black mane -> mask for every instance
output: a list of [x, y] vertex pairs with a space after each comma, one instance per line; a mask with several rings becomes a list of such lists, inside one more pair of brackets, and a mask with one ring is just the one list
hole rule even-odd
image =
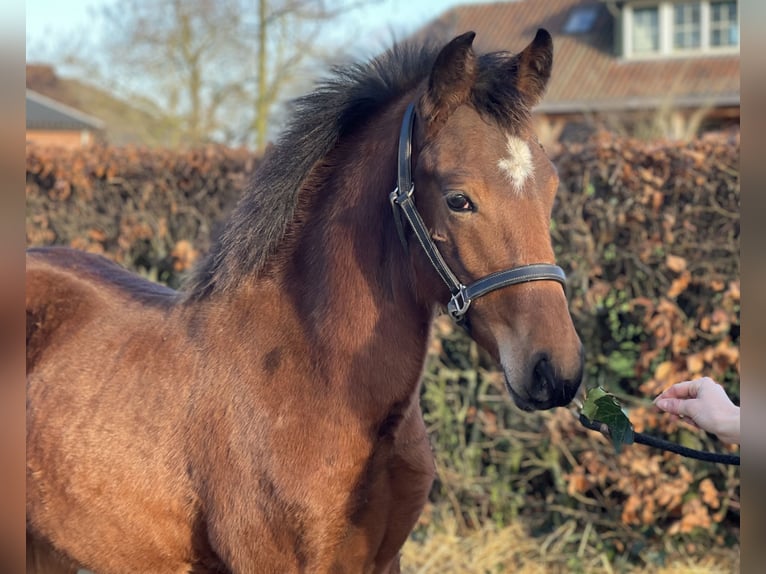
[[[216, 291], [224, 291], [242, 279], [262, 271], [285, 235], [294, 217], [300, 192], [315, 165], [326, 156], [343, 136], [358, 128], [380, 110], [403, 94], [415, 88], [428, 76], [441, 47], [430, 43], [419, 47], [406, 44], [397, 45], [370, 62], [335, 68], [332, 74], [311, 93], [295, 101], [292, 120], [287, 129], [267, 154], [210, 253], [187, 279], [185, 290], [189, 298], [200, 299]], [[481, 56], [471, 100], [477, 111], [510, 128], [529, 114], [508, 78], [509, 53], [497, 52]]]

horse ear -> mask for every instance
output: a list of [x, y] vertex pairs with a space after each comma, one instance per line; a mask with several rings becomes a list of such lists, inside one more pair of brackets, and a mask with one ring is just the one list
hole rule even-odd
[[458, 36], [452, 40], [441, 50], [436, 59], [430, 74], [427, 91], [420, 100], [420, 115], [428, 124], [441, 123], [461, 104], [467, 101], [475, 79], [476, 61], [472, 46], [476, 33], [471, 31]]
[[516, 86], [526, 105], [531, 108], [538, 104], [542, 98], [551, 74], [553, 59], [553, 44], [551, 35], [544, 29], [538, 29], [534, 40], [521, 52], [517, 56], [518, 73]]

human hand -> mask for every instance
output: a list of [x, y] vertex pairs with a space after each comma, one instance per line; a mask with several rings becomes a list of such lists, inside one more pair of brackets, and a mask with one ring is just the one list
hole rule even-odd
[[663, 392], [654, 400], [654, 404], [660, 409], [685, 420], [697, 427], [714, 434], [723, 442], [739, 444], [740, 440], [740, 408], [732, 403], [722, 386], [706, 376], [694, 380], [677, 383]]

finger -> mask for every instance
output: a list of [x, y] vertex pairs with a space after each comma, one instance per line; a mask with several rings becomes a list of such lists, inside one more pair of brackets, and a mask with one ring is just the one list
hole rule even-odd
[[687, 426], [696, 429], [701, 429], [701, 427], [695, 422], [693, 418], [689, 417], [681, 416], [673, 414], [668, 414], [670, 420], [678, 424]]
[[692, 381], [685, 381], [677, 383], [664, 391], [655, 399], [655, 403], [661, 399], [673, 399], [696, 398], [699, 390], [699, 380], [694, 380]]
[[687, 402], [681, 399], [673, 398], [660, 398], [654, 402], [658, 408], [666, 412], [682, 417], [686, 417], [690, 415]]

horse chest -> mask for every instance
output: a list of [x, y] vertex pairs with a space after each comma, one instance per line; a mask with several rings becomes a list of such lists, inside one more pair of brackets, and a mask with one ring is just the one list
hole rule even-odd
[[299, 449], [271, 457], [268, 463], [252, 469], [252, 474], [225, 497], [217, 496], [208, 502], [208, 526], [214, 550], [235, 572], [247, 571], [247, 565], [257, 564], [267, 571], [271, 566], [282, 572], [389, 572], [389, 567], [420, 514], [432, 482], [433, 462], [424, 429], [418, 429], [418, 418], [403, 423], [407, 439], [400, 443], [389, 438], [365, 447], [358, 444], [353, 448], [344, 439], [325, 434], [323, 440], [310, 442], [311, 448]]
[[[355, 552], [367, 556], [367, 561], [359, 563], [371, 565], [371, 572], [398, 572], [397, 554], [414, 526], [424, 506], [433, 481], [434, 467], [430, 446], [424, 433], [408, 434], [408, 439], [384, 449], [385, 455], [371, 458], [366, 482], [360, 482], [355, 491], [356, 507], [348, 522], [349, 531], [353, 533], [342, 552], [349, 556]], [[414, 426], [421, 422], [418, 416]]]

